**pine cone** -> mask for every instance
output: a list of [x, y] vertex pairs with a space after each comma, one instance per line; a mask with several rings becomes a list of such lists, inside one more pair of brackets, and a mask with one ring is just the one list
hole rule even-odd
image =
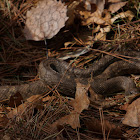
[[36, 40], [34, 41], [44, 40], [45, 38], [49, 39], [56, 35], [59, 31], [61, 28], [65, 26], [65, 23], [68, 18], [66, 14], [67, 12], [67, 8], [61, 1], [53, 0], [44, 0], [38, 2], [36, 7], [32, 7], [30, 11], [27, 11], [26, 17], [26, 21], [25, 26], [23, 31], [27, 40]]

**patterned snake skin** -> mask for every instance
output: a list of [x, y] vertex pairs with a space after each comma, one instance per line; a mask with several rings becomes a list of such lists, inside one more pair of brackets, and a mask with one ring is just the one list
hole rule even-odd
[[73, 67], [69, 64], [64, 61], [59, 60], [55, 58], [50, 58], [46, 60], [42, 61], [39, 67], [39, 73], [40, 79], [48, 85], [52, 87], [57, 86], [58, 91], [62, 93], [70, 96], [74, 96], [76, 88], [76, 83], [75, 79], [80, 79], [80, 83], [81, 82], [86, 84], [91, 77], [93, 77], [93, 79], [91, 83], [90, 82], [91, 86], [95, 93], [105, 95], [111, 94], [115, 92], [123, 91], [127, 94], [133, 93], [137, 93], [139, 92], [133, 80], [128, 77], [125, 77], [131, 74], [140, 74], [140, 52], [126, 52], [122, 54], [133, 57], [136, 57], [136, 59], [130, 59], [132, 58], [127, 59], [130, 61], [120, 59], [112, 56], [107, 55], [102, 58], [98, 61], [94, 63], [93, 64], [92, 66], [87, 69], [81, 69]]

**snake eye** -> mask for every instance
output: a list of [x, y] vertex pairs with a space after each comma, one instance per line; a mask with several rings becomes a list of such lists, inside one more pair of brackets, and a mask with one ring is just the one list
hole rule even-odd
[[59, 72], [55, 65], [54, 64], [50, 64], [50, 66], [54, 71]]

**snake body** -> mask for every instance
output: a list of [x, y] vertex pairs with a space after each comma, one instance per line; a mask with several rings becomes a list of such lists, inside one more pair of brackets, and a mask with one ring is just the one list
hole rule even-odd
[[126, 77], [126, 75], [135, 74], [140, 74], [140, 53], [138, 52], [135, 53], [131, 52], [132, 53], [128, 52], [124, 55], [134, 56], [138, 58], [136, 60], [129, 58], [129, 61], [125, 61], [115, 57], [107, 55], [102, 58], [98, 61], [94, 63], [93, 64], [92, 66], [87, 69], [82, 69], [73, 67], [69, 64], [64, 61], [59, 60], [55, 58], [50, 58], [41, 62], [39, 66], [39, 73], [40, 79], [48, 85], [52, 87], [57, 86], [58, 91], [62, 93], [70, 96], [74, 96], [76, 89], [76, 79], [80, 79], [80, 81], [86, 84], [91, 77], [92, 76], [93, 76], [93, 80], [90, 84], [95, 93], [105, 95], [121, 91], [125, 91], [126, 94], [134, 93], [138, 93], [139, 92], [133, 80], [128, 77]]
[[[40, 80], [37, 81], [19, 85], [11, 86], [0, 86], [0, 100], [3, 100], [8, 98], [18, 92], [22, 95], [23, 99], [26, 99], [33, 95], [49, 92], [50, 90], [49, 86], [53, 88], [51, 89], [56, 89], [61, 93], [64, 95], [74, 97], [75, 95], [76, 88], [76, 84], [77, 78], [83, 84], [89, 84], [93, 91], [98, 94], [106, 95], [121, 91], [125, 91], [125, 94], [135, 93], [139, 93], [139, 92], [134, 82], [131, 78], [127, 76], [131, 74], [136, 74], [140, 75], [140, 52], [126, 52], [121, 54], [128, 56], [135, 57], [137, 59], [133, 59], [128, 57], [127, 61], [122, 60], [122, 59], [107, 55], [103, 57], [97, 61], [93, 63], [93, 65], [86, 69], [82, 69], [78, 68], [72, 66], [66, 62], [55, 58], [50, 58], [42, 61], [39, 66], [39, 74]], [[90, 83], [89, 83], [89, 79], [91, 80]]]

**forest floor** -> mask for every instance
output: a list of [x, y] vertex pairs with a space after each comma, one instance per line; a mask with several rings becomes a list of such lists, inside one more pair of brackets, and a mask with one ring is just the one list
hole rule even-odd
[[[86, 140], [106, 140], [123, 139], [138, 140], [140, 136], [140, 132], [139, 128], [140, 124], [140, 109], [133, 110], [126, 126], [122, 122], [129, 106], [132, 105], [132, 100], [135, 100], [134, 106], [137, 108], [140, 103], [139, 96], [135, 97], [130, 97], [131, 101], [125, 97], [124, 93], [119, 93], [110, 97], [105, 97], [103, 101], [114, 103], [114, 105], [107, 107], [98, 106], [90, 104], [88, 108], [82, 108], [73, 118], [73, 120], [70, 120], [73, 108], [71, 104], [72, 98], [63, 96], [56, 90], [52, 92], [38, 95], [33, 96], [24, 101], [23, 102], [20, 92], [6, 100], [0, 100], [0, 139], [5, 140], [45, 140], [49, 139], [66, 140]], [[68, 57], [67, 62], [70, 62], [74, 60], [73, 66], [81, 68], [89, 66], [95, 60], [96, 60], [104, 54], [108, 54], [110, 55], [117, 51], [127, 50], [140, 52], [140, 2], [137, 0], [130, 0], [126, 2], [110, 0], [104, 1], [101, 0], [94, 3], [87, 0], [85, 3], [80, 0], [76, 1], [72, 0], [63, 0], [68, 9], [67, 13], [69, 18], [66, 22], [64, 27], [55, 35], [50, 39], [46, 39], [49, 57], [61, 58]], [[27, 33], [23, 33], [24, 26], [26, 25], [26, 14], [31, 8], [36, 6], [40, 0], [26, 0], [28, 1], [20, 0], [16, 1], [12, 0], [0, 2], [0, 82], [1, 86], [8, 85], [18, 85], [31, 82], [38, 80], [38, 67], [41, 61], [47, 58], [46, 53], [46, 45], [44, 40], [37, 41], [29, 40], [25, 37]], [[130, 75], [138, 87], [140, 87], [140, 75]], [[81, 55], [74, 55], [75, 52], [80, 52], [85, 49], [90, 46], [89, 50]]]

